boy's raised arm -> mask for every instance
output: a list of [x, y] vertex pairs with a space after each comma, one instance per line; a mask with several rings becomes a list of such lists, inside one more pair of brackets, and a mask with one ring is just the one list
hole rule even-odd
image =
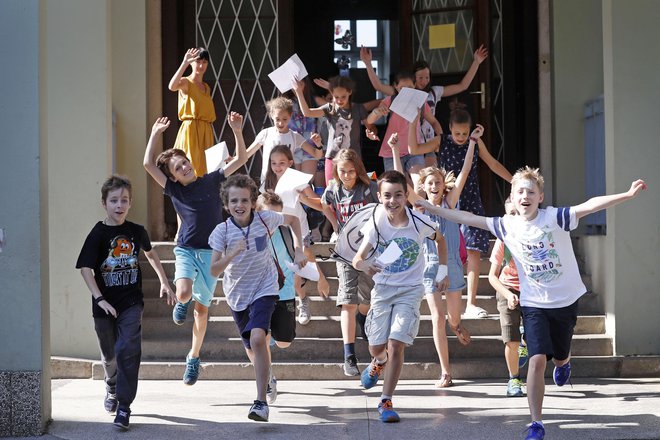
[[409, 124], [408, 135], [408, 147], [411, 154], [415, 155], [419, 155], [429, 153], [436, 152], [438, 147], [440, 143], [440, 138], [435, 137], [429, 141], [419, 145], [417, 138], [417, 132], [418, 122], [420, 117], [418, 113], [414, 120]]
[[475, 215], [469, 212], [453, 209], [444, 208], [432, 205], [432, 204], [425, 200], [418, 200], [415, 204], [415, 206], [424, 212], [434, 214], [456, 223], [463, 224], [486, 230], [489, 230], [487, 223], [487, 217]]
[[360, 57], [361, 61], [365, 64], [367, 72], [369, 78], [371, 83], [375, 90], [379, 91], [385, 95], [390, 96], [394, 95], [396, 91], [394, 87], [390, 85], [385, 85], [381, 82], [372, 66], [372, 55], [371, 50], [361, 46], [360, 51]]
[[235, 140], [235, 156], [224, 168], [224, 172], [225, 176], [229, 176], [236, 171], [246, 163], [248, 158], [245, 142], [242, 131], [243, 116], [236, 112], [232, 112], [227, 116], [229, 125], [233, 132]]
[[145, 169], [154, 179], [160, 186], [164, 188], [168, 178], [157, 166], [156, 163], [157, 152], [156, 145], [162, 134], [169, 126], [171, 121], [166, 117], [160, 117], [153, 123], [151, 134], [147, 144], [143, 161], [143, 165]]
[[633, 181], [630, 188], [627, 192], [609, 195], [594, 197], [579, 205], [574, 206], [575, 214], [578, 219], [590, 214], [616, 205], [627, 200], [634, 198], [643, 190], [647, 190], [647, 186], [643, 180], [639, 179], [640, 180]]

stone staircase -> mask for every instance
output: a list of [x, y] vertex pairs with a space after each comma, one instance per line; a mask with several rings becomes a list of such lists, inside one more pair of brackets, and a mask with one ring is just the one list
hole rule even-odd
[[[325, 301], [316, 292], [316, 283], [308, 282], [305, 287], [310, 295], [313, 318], [307, 326], [297, 325], [297, 337], [291, 347], [284, 350], [273, 347], [272, 356], [276, 376], [281, 379], [327, 380], [354, 379], [344, 376], [340, 366], [343, 361], [343, 349], [339, 320], [339, 310], [335, 305], [336, 295]], [[143, 325], [143, 361], [140, 374], [142, 379], [180, 379], [184, 369], [184, 361], [191, 343], [192, 310], [184, 326], [176, 326], [171, 320], [171, 307], [158, 297], [158, 281], [149, 264], [145, 260], [142, 265], [145, 306]], [[472, 333], [472, 342], [467, 346], [461, 345], [449, 330], [450, 361], [454, 378], [506, 378], [507, 374], [500, 337], [499, 319], [494, 292], [487, 280], [488, 260], [482, 257], [481, 272], [478, 289], [478, 304], [489, 312], [487, 319], [463, 319], [464, 326]], [[201, 356], [203, 369], [199, 379], [253, 379], [253, 372], [239, 338], [223, 294], [220, 280], [209, 313], [209, 322]], [[613, 340], [605, 333], [605, 317], [599, 309], [598, 295], [590, 291], [581, 299], [578, 320], [573, 341], [573, 372], [575, 376], [602, 377], [618, 377], [626, 374], [623, 358], [613, 356]], [[406, 359], [402, 378], [415, 379], [436, 379], [440, 371], [432, 336], [431, 318], [427, 303], [423, 300], [421, 324], [415, 344], [406, 350]], [[320, 265], [328, 279], [332, 293], [337, 291], [338, 281], [334, 261], [326, 259], [331, 245], [319, 242], [313, 249]], [[174, 271], [173, 243], [157, 242], [153, 246], [158, 252], [169, 279], [173, 279]], [[370, 359], [367, 343], [358, 337], [356, 351], [363, 368]], [[102, 377], [100, 366], [94, 365], [93, 377]], [[583, 276], [585, 284], [590, 285], [589, 276]]]

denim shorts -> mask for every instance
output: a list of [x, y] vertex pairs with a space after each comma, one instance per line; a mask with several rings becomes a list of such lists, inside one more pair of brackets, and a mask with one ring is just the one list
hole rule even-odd
[[[435, 280], [438, 270], [439, 260], [435, 243], [430, 240], [425, 240], [424, 245], [425, 265], [423, 278], [424, 292], [428, 295], [436, 293], [436, 284]], [[460, 261], [456, 262], [453, 258], [449, 258], [447, 266], [449, 281], [449, 286], [446, 292], [451, 292], [460, 291], [464, 289], [466, 285], [463, 270], [463, 266]]]
[[561, 361], [566, 359], [570, 356], [571, 343], [577, 318], [578, 306], [577, 300], [572, 304], [564, 308], [548, 309], [523, 306], [522, 311], [524, 328], [529, 357], [539, 354], [545, 354], [548, 360], [552, 358]]
[[[401, 157], [402, 166], [405, 171], [409, 172], [411, 168], [417, 165], [423, 167], [425, 166], [425, 162], [424, 155], [411, 155], [409, 154]], [[393, 158], [389, 157], [383, 157], [384, 170], [394, 170]]]
[[377, 284], [372, 291], [371, 306], [365, 322], [365, 332], [371, 346], [382, 345], [387, 343], [389, 339], [400, 341], [411, 346], [418, 332], [420, 320], [420, 307], [423, 296], [423, 289], [422, 285], [404, 286], [392, 286]]
[[184, 248], [178, 246], [174, 248], [175, 260], [175, 273], [174, 282], [183, 278], [192, 280], [193, 299], [205, 307], [209, 307], [215, 291], [218, 279], [212, 275], [210, 270], [213, 250], [207, 249], [196, 249]]
[[[317, 159], [301, 148], [300, 148], [295, 151], [294, 155], [294, 163], [301, 163], [305, 161], [313, 160], [317, 160], [324, 161], [324, 159]], [[318, 164], [317, 166], [317, 171], [318, 169]]]
[[250, 338], [252, 329], [262, 329], [268, 334], [271, 324], [272, 316], [278, 299], [278, 295], [270, 295], [257, 298], [245, 310], [239, 311], [232, 310], [232, 315], [238, 329], [243, 345], [250, 350]]

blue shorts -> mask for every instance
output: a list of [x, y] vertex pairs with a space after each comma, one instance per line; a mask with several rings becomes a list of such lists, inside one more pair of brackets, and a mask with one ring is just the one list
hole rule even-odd
[[[436, 293], [436, 285], [435, 278], [438, 271], [439, 259], [437, 253], [437, 247], [434, 241], [427, 239], [424, 243], [425, 267], [423, 277], [424, 292], [428, 295]], [[447, 266], [449, 281], [449, 285], [447, 292], [461, 291], [466, 287], [462, 262], [449, 258]]]
[[174, 282], [183, 278], [193, 280], [192, 295], [194, 300], [205, 307], [209, 307], [215, 291], [218, 279], [211, 275], [211, 270], [212, 250], [208, 249], [191, 249], [178, 246], [174, 248], [175, 262], [175, 273]]
[[[417, 166], [425, 167], [425, 162], [424, 155], [411, 155], [410, 154], [401, 157], [401, 160], [403, 168], [408, 173], [412, 167]], [[394, 170], [393, 158], [389, 157], [383, 157], [384, 170]]]
[[236, 324], [244, 346], [250, 350], [250, 336], [252, 329], [263, 329], [267, 335], [271, 326], [271, 319], [278, 299], [278, 295], [271, 295], [258, 298], [244, 310], [240, 311], [232, 311], [233, 318]]
[[577, 300], [572, 304], [564, 308], [548, 309], [522, 306], [522, 310], [524, 331], [527, 344], [529, 357], [538, 354], [545, 354], [548, 360], [553, 358], [560, 361], [567, 359], [570, 355], [571, 343], [577, 318], [578, 306]]
[[[323, 167], [325, 160], [325, 158], [317, 159], [313, 156], [311, 155], [301, 148], [300, 148], [295, 151], [294, 156], [294, 163], [298, 164], [303, 162], [312, 160], [321, 162], [321, 166]], [[317, 171], [319, 166], [317, 162]], [[320, 169], [323, 170], [323, 168]]]

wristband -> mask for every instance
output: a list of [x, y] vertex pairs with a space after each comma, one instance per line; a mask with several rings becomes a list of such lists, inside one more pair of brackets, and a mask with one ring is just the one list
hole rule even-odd
[[469, 139], [474, 142], [477, 143], [478, 143], [478, 138], [471, 136], [470, 135]]
[[93, 300], [94, 304], [98, 305], [98, 303], [105, 300], [106, 299], [102, 296], [98, 296], [100, 297], [94, 297]]
[[448, 273], [448, 270], [447, 265], [441, 264], [438, 267], [438, 271], [436, 275], [435, 280], [436, 282], [440, 282], [446, 278]]

